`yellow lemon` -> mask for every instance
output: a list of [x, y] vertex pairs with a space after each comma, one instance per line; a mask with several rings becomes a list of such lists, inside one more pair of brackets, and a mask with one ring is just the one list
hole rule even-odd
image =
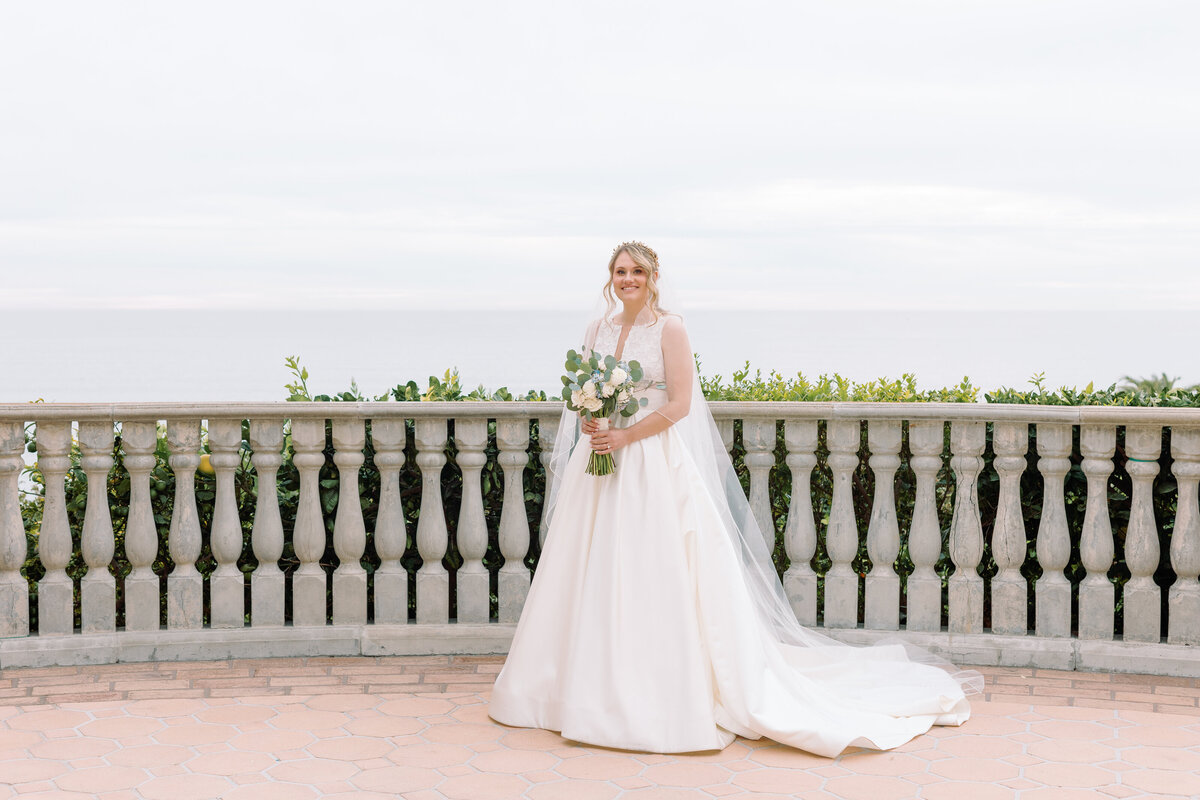
[[200, 463], [198, 468], [201, 473], [213, 475], [215, 472], [211, 464], [210, 454], [205, 453], [200, 455]]

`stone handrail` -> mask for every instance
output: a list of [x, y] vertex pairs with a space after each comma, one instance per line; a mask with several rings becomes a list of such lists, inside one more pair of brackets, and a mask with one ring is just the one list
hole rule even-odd
[[[537, 422], [544, 464], [562, 404], [553, 402], [235, 403], [0, 404], [0, 666], [266, 655], [504, 652], [531, 582], [524, 559], [539, 532], [531, 530], [520, 478], [531, 463], [531, 422]], [[896, 635], [965, 662], [1200, 675], [1193, 647], [1200, 642], [1200, 409], [909, 403], [722, 402], [710, 404], [730, 450], [738, 420], [752, 508], [771, 545], [775, 545], [770, 481], [781, 426], [792, 490], [781, 542], [790, 564], [781, 578], [798, 619], [850, 642]], [[242, 573], [243, 534], [234, 494], [244, 421], [248, 421], [251, 462], [260, 482], [275, 482], [287, 432], [301, 483], [291, 543], [300, 566], [288, 575], [278, 566], [286, 538], [275, 496], [258, 494], [250, 547], [259, 564], [250, 576]], [[19, 499], [25, 425], [33, 422], [46, 496], [34, 550], [46, 573], [36, 584], [37, 631], [30, 631], [30, 584], [20, 571], [28, 553]], [[114, 529], [104, 490], [113, 463], [114, 424], [119, 424], [131, 492], [123, 546], [132, 571], [121, 579], [125, 613], [117, 628]], [[167, 543], [174, 567], [164, 579], [152, 569], [160, 541], [148, 491], [162, 421], [177, 481]], [[1120, 428], [1132, 487], [1123, 547], [1129, 579], [1121, 588], [1107, 577], [1116, 556], [1108, 487]], [[494, 577], [483, 562], [489, 539], [479, 474], [488, 462], [489, 421], [494, 421], [499, 466], [505, 475], [497, 544], [504, 561]], [[452, 577], [442, 563], [451, 544], [440, 487], [451, 421], [463, 486], [455, 546], [463, 562]], [[368, 424], [381, 486], [373, 538], [379, 562], [370, 581], [360, 562], [368, 538], [358, 497]], [[401, 562], [409, 548], [401, 507], [400, 474], [408, 445], [415, 449], [422, 490], [414, 543], [423, 565], [411, 573]], [[216, 480], [208, 543], [217, 567], [206, 577], [196, 567], [203, 543], [193, 479], [206, 440]], [[328, 572], [319, 562], [329, 543], [316, 480], [325, 458], [327, 421], [331, 427], [339, 495], [331, 542], [340, 563]], [[1044, 484], [1035, 548], [1042, 575], [1033, 584], [1021, 573], [1028, 549], [1020, 479], [1031, 468]], [[1165, 428], [1170, 430], [1170, 469], [1179, 486], [1165, 554], [1152, 500]], [[75, 442], [89, 489], [78, 549], [67, 521], [64, 484]], [[1072, 541], [1063, 492], [1064, 479], [1077, 461], [1087, 479], [1086, 512], [1077, 541]], [[976, 488], [984, 468], [995, 470], [1000, 486], [995, 522], [985, 539]], [[935, 486], [947, 455], [956, 492], [945, 554]], [[860, 538], [851, 482], [864, 465], [876, 479], [865, 536]], [[899, 469], [911, 470], [916, 484], [912, 523], [901, 531], [893, 485]], [[833, 476], [827, 524], [817, 525], [811, 495], [811, 476], [819, 464]], [[1087, 577], [1075, 585], [1063, 573], [1076, 546]], [[914, 569], [901, 577], [892, 566], [905, 543]], [[76, 586], [65, 568], [78, 555], [89, 567]], [[832, 564], [822, 576], [811, 567], [819, 542]], [[861, 575], [852, 565], [864, 543], [874, 567]], [[989, 547], [997, 572], [986, 580], [979, 569]], [[1028, 467], [1031, 425], [1036, 437], [1036, 467]], [[955, 567], [947, 579], [935, 569], [945, 555]], [[1164, 590], [1154, 578], [1166, 568], [1173, 580]], [[1114, 634], [1119, 590], [1123, 633]], [[1028, 622], [1030, 594], [1037, 613]]]

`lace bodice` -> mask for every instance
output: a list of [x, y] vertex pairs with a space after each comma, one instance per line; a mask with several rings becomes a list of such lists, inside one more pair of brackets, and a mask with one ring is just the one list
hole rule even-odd
[[[665, 367], [661, 339], [666, 320], [661, 316], [658, 321], [647, 325], [635, 325], [630, 330], [621, 354], [621, 361], [637, 361], [643, 370], [643, 378], [634, 384], [633, 392], [635, 397], [643, 398], [647, 401], [633, 417], [617, 416], [614, 424], [618, 427], [626, 427], [637, 422], [667, 402]], [[616, 355], [616, 349], [622, 330], [621, 326], [601, 320], [593, 348], [600, 355]]]
[[[623, 361], [638, 361], [643, 371], [643, 379], [635, 385], [635, 391], [656, 386], [665, 382], [665, 371], [661, 340], [666, 318], [661, 316], [657, 322], [647, 325], [633, 326], [628, 335], [621, 356]], [[597, 332], [594, 350], [601, 355], [615, 355], [622, 328], [606, 321], [601, 323]]]

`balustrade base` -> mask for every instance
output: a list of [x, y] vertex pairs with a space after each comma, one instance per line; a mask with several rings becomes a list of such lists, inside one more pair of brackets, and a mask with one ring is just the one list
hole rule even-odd
[[885, 640], [895, 640], [915, 645], [963, 666], [1004, 666], [1092, 672], [1113, 672], [1184, 677], [1200, 677], [1200, 648], [1184, 645], [1118, 641], [1104, 641], [993, 634], [966, 634], [945, 632], [877, 631], [860, 629], [822, 629], [823, 633], [849, 644], [869, 644]]
[[[0, 669], [155, 661], [208, 661], [238, 658], [418, 655], [474, 655], [507, 653], [515, 630], [515, 624], [386, 624], [264, 628], [172, 630], [0, 638]], [[1200, 678], [1200, 648], [1187, 645], [945, 632], [881, 631], [858, 629], [820, 629], [827, 635], [850, 644], [867, 644], [891, 639], [919, 646], [960, 665], [1025, 667], [1068, 671], [1117, 672]]]
[[373, 624], [267, 628], [168, 630], [0, 639], [0, 669], [159, 661], [209, 661], [242, 658], [464, 654], [496, 654], [508, 652], [516, 625], [493, 624], [391, 625]]

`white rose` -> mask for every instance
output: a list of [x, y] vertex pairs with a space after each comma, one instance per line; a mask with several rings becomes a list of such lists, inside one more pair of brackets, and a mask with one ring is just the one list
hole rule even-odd
[[622, 383], [629, 376], [624, 370], [617, 366], [612, 372], [612, 379], [613, 383], [618, 384]]
[[603, 402], [598, 398], [593, 396], [593, 397], [585, 399], [584, 407], [591, 413], [595, 413], [599, 411], [603, 408]]
[[622, 407], [628, 403], [630, 399], [630, 393], [627, 391], [621, 391], [617, 397], [617, 404]]
[[571, 394], [571, 404], [577, 408], [585, 408], [585, 396], [581, 390], [574, 390]]
[[601, 396], [605, 398], [611, 397], [615, 391], [615, 387], [610, 383], [605, 383], [601, 389]]
[[593, 398], [596, 396], [596, 386], [594, 380], [589, 380], [581, 387], [583, 393], [586, 397]]

